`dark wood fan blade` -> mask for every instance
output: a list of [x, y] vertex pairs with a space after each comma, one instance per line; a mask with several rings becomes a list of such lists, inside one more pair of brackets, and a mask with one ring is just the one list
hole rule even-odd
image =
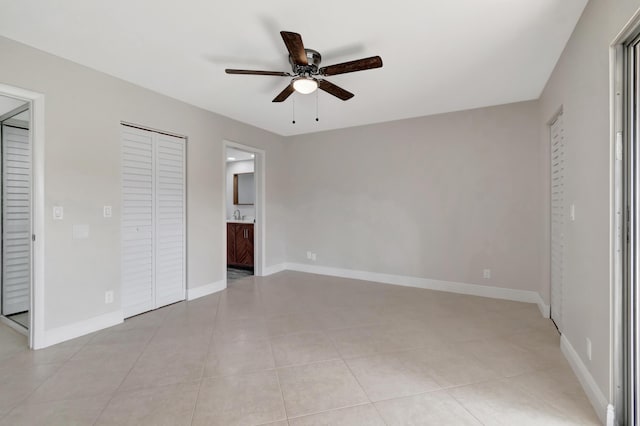
[[319, 70], [319, 74], [328, 76], [353, 72], [377, 68], [381, 68], [383, 64], [380, 56], [371, 57], [347, 62], [320, 68]]
[[278, 76], [290, 76], [290, 74], [285, 72], [268, 71], [252, 70], [229, 69], [227, 69], [224, 71], [228, 74], [232, 74], [253, 75]]
[[285, 89], [272, 100], [272, 102], [282, 102], [286, 100], [294, 91], [293, 84], [289, 84]]
[[332, 95], [337, 97], [342, 100], [345, 101], [352, 98], [354, 94], [326, 80], [318, 79], [319, 86], [318, 87], [322, 90]]
[[281, 31], [280, 33], [294, 63], [301, 66], [307, 66], [308, 62], [302, 39], [300, 34], [291, 32]]

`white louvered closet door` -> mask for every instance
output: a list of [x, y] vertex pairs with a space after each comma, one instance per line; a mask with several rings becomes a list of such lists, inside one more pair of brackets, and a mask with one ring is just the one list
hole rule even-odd
[[185, 139], [158, 134], [155, 153], [156, 160], [155, 199], [155, 220], [156, 254], [155, 272], [156, 284], [156, 306], [162, 306], [185, 299], [184, 277], [185, 273], [185, 181]]
[[122, 126], [122, 286], [124, 316], [128, 317], [185, 299], [185, 140], [148, 131]]
[[31, 262], [31, 147], [28, 130], [10, 126], [2, 125], [3, 204], [4, 208], [2, 223], [3, 239], [2, 248], [3, 252], [2, 273], [3, 286], [2, 309], [3, 315], [9, 315], [29, 310], [30, 298]]
[[564, 248], [565, 242], [564, 238], [565, 214], [565, 189], [564, 185], [565, 169], [565, 143], [562, 114], [560, 114], [550, 128], [551, 146], [551, 317], [561, 333], [563, 329], [562, 317], [564, 272]]
[[154, 225], [153, 221], [154, 203], [153, 178], [154, 174], [153, 141], [152, 134], [128, 127], [122, 126], [122, 216], [121, 222], [122, 242], [122, 301], [124, 317], [128, 317], [148, 311], [154, 308], [154, 281], [153, 277], [154, 265]]

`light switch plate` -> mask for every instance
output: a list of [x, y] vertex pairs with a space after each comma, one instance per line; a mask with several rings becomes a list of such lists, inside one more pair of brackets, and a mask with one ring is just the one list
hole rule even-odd
[[112, 206], [104, 206], [103, 209], [103, 214], [104, 218], [108, 218], [112, 217]]
[[89, 225], [84, 224], [81, 224], [77, 225], [73, 225], [73, 239], [77, 240], [90, 238], [89, 237]]
[[53, 219], [56, 220], [62, 220], [63, 218], [63, 207], [61, 206], [54, 206], [53, 209]]

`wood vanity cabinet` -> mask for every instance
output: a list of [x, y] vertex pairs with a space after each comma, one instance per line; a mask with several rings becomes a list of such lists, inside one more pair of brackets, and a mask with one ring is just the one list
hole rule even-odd
[[254, 267], [254, 225], [249, 223], [227, 223], [227, 264], [231, 266], [240, 267]]

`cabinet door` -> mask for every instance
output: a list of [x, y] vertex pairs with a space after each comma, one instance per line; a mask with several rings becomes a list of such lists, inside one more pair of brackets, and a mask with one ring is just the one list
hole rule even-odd
[[239, 225], [236, 235], [236, 260], [238, 264], [249, 266], [253, 266], [254, 249], [253, 244], [253, 225]]
[[227, 223], [227, 264], [233, 264], [237, 263], [236, 260], [236, 236], [237, 224], [231, 223]]
[[245, 243], [246, 247], [245, 249], [247, 253], [246, 258], [246, 264], [250, 266], [254, 266], [254, 225], [246, 225], [247, 229], [247, 238]]

